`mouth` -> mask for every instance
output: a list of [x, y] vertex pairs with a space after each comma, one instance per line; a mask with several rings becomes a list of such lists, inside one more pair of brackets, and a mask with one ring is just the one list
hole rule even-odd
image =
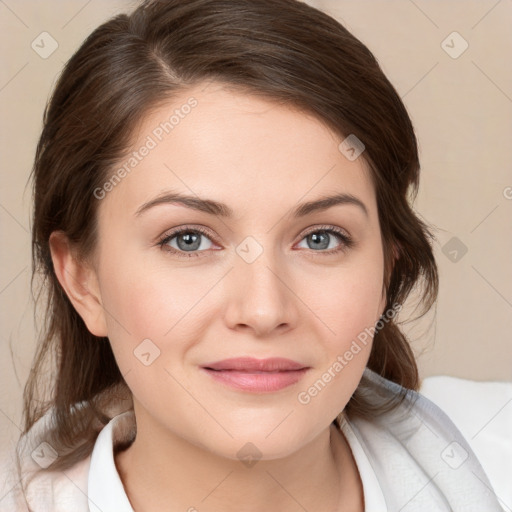
[[283, 358], [256, 359], [252, 358], [233, 358], [202, 365], [201, 369], [216, 381], [233, 388], [244, 391], [262, 393], [274, 392], [292, 385], [298, 382], [310, 368], [298, 362]]

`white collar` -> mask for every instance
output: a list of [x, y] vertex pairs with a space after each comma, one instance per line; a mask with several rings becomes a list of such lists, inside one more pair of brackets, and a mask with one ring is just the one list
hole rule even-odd
[[343, 414], [341, 418], [340, 426], [344, 436], [349, 445], [356, 463], [363, 487], [364, 499], [364, 512], [389, 512], [384, 495], [376, 474], [363, 446], [354, 431], [347, 417]]
[[89, 505], [91, 512], [134, 512], [130, 503], [115, 465], [113, 447], [118, 442], [133, 438], [135, 423], [134, 412], [130, 410], [114, 417], [101, 431], [96, 440], [91, 457], [88, 480], [88, 491]]

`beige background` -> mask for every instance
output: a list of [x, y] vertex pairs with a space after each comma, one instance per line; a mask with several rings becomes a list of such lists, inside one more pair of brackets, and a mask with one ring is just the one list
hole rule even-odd
[[[436, 226], [436, 253], [442, 277], [437, 312], [408, 328], [423, 376], [442, 374], [477, 380], [512, 380], [512, 151], [512, 69], [510, 65], [512, 1], [398, 0], [313, 0], [308, 2], [335, 16], [371, 49], [403, 99], [415, 125], [420, 145], [423, 171], [421, 189], [415, 206], [419, 214]], [[2, 242], [0, 248], [0, 419], [2, 444], [19, 431], [22, 387], [29, 372], [35, 341], [30, 290], [30, 252], [29, 219], [31, 192], [26, 186], [46, 100], [62, 65], [92, 30], [113, 13], [129, 10], [134, 2], [89, 0], [31, 1], [0, 0], [0, 45], [2, 52], [0, 87], [2, 170], [0, 176], [0, 225]], [[30, 46], [45, 30], [59, 43], [56, 51], [44, 60]], [[469, 47], [455, 59], [444, 50], [459, 53], [466, 41]], [[462, 243], [468, 251], [462, 254]]]

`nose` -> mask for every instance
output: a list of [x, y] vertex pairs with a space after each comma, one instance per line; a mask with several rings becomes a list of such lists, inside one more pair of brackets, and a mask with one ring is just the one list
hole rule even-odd
[[254, 336], [263, 337], [287, 331], [295, 328], [299, 318], [301, 301], [296, 293], [293, 279], [286, 270], [284, 262], [273, 256], [271, 250], [264, 250], [255, 260], [249, 263], [242, 257], [235, 257], [235, 268], [228, 274], [225, 292], [228, 298], [228, 303], [225, 314], [225, 321], [231, 329], [242, 331], [251, 331]]

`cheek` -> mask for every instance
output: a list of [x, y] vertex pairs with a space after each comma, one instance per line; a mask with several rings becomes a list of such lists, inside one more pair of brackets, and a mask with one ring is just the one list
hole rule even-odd
[[[375, 292], [380, 292], [380, 286], [355, 296], [349, 295], [338, 296], [337, 308], [330, 320], [330, 324], [336, 334], [328, 334], [323, 337], [323, 357], [321, 362], [304, 382], [296, 394], [295, 398], [297, 406], [302, 415], [316, 418], [322, 423], [326, 424], [334, 419], [345, 407], [358, 385], [369, 358], [372, 346], [375, 325], [377, 318], [371, 312], [376, 310], [378, 296]], [[361, 287], [356, 288], [361, 293]]]
[[315, 294], [317, 311], [327, 327], [325, 339], [327, 349], [330, 354], [346, 350], [352, 340], [368, 328], [373, 327], [381, 315], [385, 302], [382, 292], [383, 288], [383, 263], [381, 251], [377, 250], [369, 252], [362, 257], [354, 258], [354, 263], [338, 269], [333, 269], [328, 280], [324, 280], [321, 294], [319, 289]]
[[[133, 366], [139, 345], [144, 342], [156, 354], [179, 349], [175, 342], [177, 335], [188, 322], [182, 321], [193, 306], [199, 300], [201, 287], [180, 275], [179, 270], [164, 262], [157, 265], [153, 262], [146, 261], [141, 253], [134, 250], [120, 250], [114, 242], [103, 248], [100, 272], [101, 296], [108, 329], [108, 336], [122, 372], [127, 371]], [[186, 276], [193, 277], [192, 272]]]
[[385, 301], [382, 295], [383, 277], [383, 265], [382, 254], [377, 246], [374, 251], [369, 251], [354, 264], [334, 271], [328, 281], [324, 281], [323, 293], [317, 291], [314, 296], [316, 303], [316, 311], [324, 326], [322, 330], [323, 355], [322, 362], [315, 370], [310, 379], [306, 381], [297, 396], [297, 401], [313, 415], [326, 415], [332, 418], [343, 409], [357, 386], [369, 358], [376, 324], [381, 314]]
[[175, 267], [159, 268], [133, 262], [130, 258], [124, 258], [122, 265], [105, 265], [103, 269], [103, 280], [102, 295], [107, 313], [108, 336], [120, 371], [134, 396], [157, 416], [172, 405], [173, 409], [186, 410], [194, 405], [183, 391], [179, 383], [185, 382], [184, 374], [180, 371], [184, 356], [192, 345], [201, 339], [204, 325], [193, 318], [199, 309], [194, 307], [205, 292], [205, 286], [198, 286], [198, 276], [186, 272], [187, 280]]
[[197, 287], [189, 282], [185, 283], [172, 273], [158, 274], [147, 269], [139, 272], [133, 269], [128, 274], [113, 274], [109, 279], [109, 283], [101, 293], [105, 298], [104, 306], [109, 311], [107, 322], [111, 341], [116, 344], [122, 344], [126, 349], [128, 345], [136, 345], [146, 338], [150, 339], [162, 349], [169, 339], [175, 338], [177, 334], [187, 322], [182, 321], [200, 297]]

